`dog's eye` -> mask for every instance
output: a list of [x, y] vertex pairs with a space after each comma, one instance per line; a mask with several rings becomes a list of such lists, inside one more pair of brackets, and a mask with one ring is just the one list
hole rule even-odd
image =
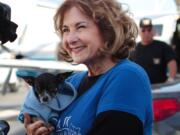
[[54, 88], [54, 92], [58, 92], [58, 91], [57, 87], [55, 90]]
[[58, 90], [56, 89], [51, 89], [51, 92], [56, 93], [57, 93]]

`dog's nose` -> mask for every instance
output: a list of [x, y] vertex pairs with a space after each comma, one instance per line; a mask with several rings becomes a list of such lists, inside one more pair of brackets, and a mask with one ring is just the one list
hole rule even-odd
[[44, 96], [46, 97], [43, 97], [43, 102], [47, 102], [48, 100], [48, 96]]

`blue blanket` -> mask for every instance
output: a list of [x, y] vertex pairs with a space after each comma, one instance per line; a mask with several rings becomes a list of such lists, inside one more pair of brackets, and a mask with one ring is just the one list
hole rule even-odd
[[59, 86], [59, 90], [57, 96], [50, 101], [46, 104], [44, 103], [40, 103], [35, 94], [33, 90], [34, 89], [30, 89], [25, 99], [24, 104], [23, 104], [20, 112], [18, 116], [18, 120], [20, 120], [23, 124], [24, 120], [24, 115], [22, 115], [26, 112], [30, 114], [31, 115], [36, 116], [41, 119], [47, 122], [52, 118], [58, 118], [61, 111], [63, 110], [70, 105], [77, 96], [77, 92], [73, 86], [69, 83], [68, 82], [64, 82], [63, 86], [62, 83], [60, 88]]

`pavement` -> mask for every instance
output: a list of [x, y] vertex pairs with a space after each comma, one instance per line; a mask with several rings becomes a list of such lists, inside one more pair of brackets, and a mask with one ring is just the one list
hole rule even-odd
[[28, 86], [24, 84], [22, 84], [16, 89], [19, 89], [15, 92], [9, 92], [9, 91], [5, 94], [0, 93], [0, 119], [7, 119], [17, 116], [17, 115], [19, 112], [19, 110], [21, 106], [28, 91]]
[[19, 83], [22, 84], [18, 86], [16, 92], [12, 92], [8, 91], [7, 93], [3, 95], [0, 89], [0, 120], [5, 120], [9, 123], [10, 127], [10, 131], [9, 131], [8, 135], [23, 135], [25, 134], [24, 125], [17, 120], [17, 117], [19, 113], [21, 106], [22, 105], [28, 91], [29, 87], [24, 83]]

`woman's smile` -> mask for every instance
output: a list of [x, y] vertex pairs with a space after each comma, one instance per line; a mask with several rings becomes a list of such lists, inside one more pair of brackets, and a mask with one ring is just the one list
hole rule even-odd
[[85, 46], [78, 46], [71, 48], [71, 53], [74, 54], [78, 54], [82, 52], [85, 48]]

